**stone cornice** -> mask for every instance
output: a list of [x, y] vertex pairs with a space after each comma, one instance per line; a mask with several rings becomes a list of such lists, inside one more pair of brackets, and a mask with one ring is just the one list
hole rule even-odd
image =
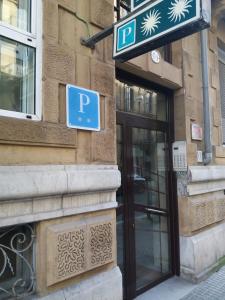
[[98, 191], [115, 190], [120, 186], [121, 178], [117, 166], [111, 165], [44, 165], [40, 166], [0, 166], [0, 200], [21, 199], [28, 198], [52, 196], [56, 195], [79, 194]]

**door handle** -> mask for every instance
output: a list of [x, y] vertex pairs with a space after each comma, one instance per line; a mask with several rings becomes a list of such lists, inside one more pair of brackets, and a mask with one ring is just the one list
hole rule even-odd
[[150, 208], [146, 208], [144, 209], [148, 212], [157, 214], [162, 215], [167, 215], [167, 212], [155, 209]]

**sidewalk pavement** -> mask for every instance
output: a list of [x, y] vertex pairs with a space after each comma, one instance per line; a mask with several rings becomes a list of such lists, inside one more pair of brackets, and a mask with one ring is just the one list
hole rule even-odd
[[181, 278], [177, 277], [173, 277], [136, 298], [136, 300], [225, 300], [225, 266], [219, 270], [219, 271], [215, 273], [206, 280], [199, 284], [195, 284], [188, 282]]

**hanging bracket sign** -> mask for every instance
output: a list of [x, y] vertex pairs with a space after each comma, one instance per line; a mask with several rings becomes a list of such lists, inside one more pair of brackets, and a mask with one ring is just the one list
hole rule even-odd
[[[211, 18], [211, 0], [159, 0], [154, 2], [148, 1], [149, 5], [146, 4], [143, 8], [134, 12], [121, 20], [114, 25], [114, 35], [113, 58], [122, 62], [138, 56], [167, 44], [204, 29], [210, 26]], [[140, 6], [148, 2], [143, 0], [144, 1], [133, 0], [133, 5]]]

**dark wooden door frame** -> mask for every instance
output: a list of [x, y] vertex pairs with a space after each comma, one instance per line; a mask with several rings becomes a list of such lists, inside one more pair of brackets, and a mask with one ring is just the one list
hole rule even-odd
[[[171, 92], [164, 88], [163, 91], [169, 98], [169, 122], [164, 122], [152, 120], [148, 118], [137, 116], [123, 112], [117, 112], [117, 123], [122, 125], [123, 135], [129, 141], [123, 145], [123, 159], [132, 160], [131, 153], [126, 145], [131, 144], [131, 130], [126, 131], [126, 127], [139, 127], [153, 130], [166, 131], [168, 138], [169, 172], [168, 177], [169, 207], [168, 207], [170, 218], [171, 253], [172, 267], [172, 275], [180, 275], [179, 246], [179, 235], [178, 210], [176, 184], [176, 178], [174, 173], [172, 170], [172, 149], [171, 145], [174, 140], [173, 127], [173, 101]], [[128, 238], [124, 239], [125, 253], [125, 276], [124, 280], [126, 281], [125, 288], [125, 299], [129, 300], [153, 286], [161, 282], [171, 276], [167, 276], [157, 281], [136, 293], [136, 289], [134, 281], [136, 269], [133, 263], [135, 256], [135, 252], [129, 247], [132, 243], [130, 240], [132, 235], [129, 233], [134, 230], [133, 225], [133, 218], [132, 213], [134, 213], [134, 209], [130, 209], [128, 205], [135, 205], [131, 199], [132, 195], [130, 195], [132, 189], [130, 180], [126, 178], [126, 174], [131, 174], [132, 164], [127, 163], [123, 176], [123, 182], [128, 182], [124, 186], [124, 194], [126, 198], [123, 208], [123, 210], [126, 215], [124, 227], [125, 227], [125, 232], [128, 233]], [[140, 86], [140, 77], [139, 79], [122, 72], [122, 78], [126, 77], [126, 82], [131, 82]], [[151, 84], [145, 80], [141, 80], [141, 86], [148, 88], [152, 88]], [[159, 86], [153, 85], [154, 89], [162, 91], [162, 90]], [[138, 120], [136, 123], [134, 119]], [[121, 79], [120, 75], [118, 79]]]

